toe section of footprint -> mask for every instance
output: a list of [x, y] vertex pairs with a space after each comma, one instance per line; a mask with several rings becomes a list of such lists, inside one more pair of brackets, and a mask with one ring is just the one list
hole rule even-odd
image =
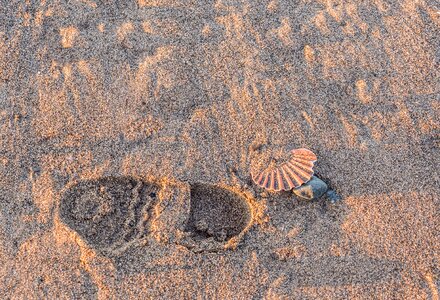
[[[67, 188], [60, 199], [59, 208], [59, 216], [62, 222], [75, 231], [93, 248], [104, 254], [113, 254], [118, 253], [134, 244], [144, 241], [147, 236], [154, 236], [161, 240], [170, 235], [175, 226], [180, 226], [172, 221], [174, 215], [186, 214], [189, 210], [189, 202], [187, 206], [179, 200], [180, 189], [157, 183], [145, 181], [131, 177], [107, 177], [101, 179], [82, 181]], [[179, 206], [173, 208], [169, 203], [174, 203]], [[170, 210], [161, 209], [170, 205]]]
[[197, 245], [195, 248], [203, 250], [210, 250], [199, 247], [202, 245], [208, 246], [209, 242], [215, 248], [216, 246], [222, 248], [230, 240], [244, 234], [244, 233], [249, 226], [252, 220], [252, 211], [248, 201], [245, 197], [226, 188], [208, 184], [196, 184], [191, 186], [190, 194], [191, 198], [190, 209], [190, 216], [188, 221], [186, 230], [192, 234], [193, 239]]

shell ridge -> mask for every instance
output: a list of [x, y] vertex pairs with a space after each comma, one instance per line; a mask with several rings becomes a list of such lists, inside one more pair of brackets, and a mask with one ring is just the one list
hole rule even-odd
[[295, 187], [297, 187], [303, 184], [303, 182], [301, 178], [292, 170], [290, 166], [286, 164], [285, 166], [287, 170], [292, 177], [292, 179], [296, 182]]
[[306, 165], [310, 167], [313, 167], [314, 165], [314, 161], [304, 159], [297, 157], [293, 157], [289, 160], [291, 161], [295, 161], [304, 165]]
[[301, 163], [296, 162], [291, 160], [290, 163], [306, 172], [311, 175], [313, 174], [313, 172], [310, 167], [306, 166]]
[[285, 168], [284, 164], [282, 167], [281, 165], [281, 169], [284, 175], [284, 177], [286, 180], [289, 186], [289, 189], [291, 189], [295, 187], [294, 182], [293, 184], [292, 180], [289, 175], [285, 169]]
[[298, 167], [294, 165], [290, 162], [287, 162], [290, 167], [295, 171], [296, 171], [295, 173], [299, 176], [300, 176], [303, 182], [303, 183], [307, 181], [309, 176], [308, 175], [307, 173], [306, 173]]
[[278, 190], [283, 190], [285, 189], [283, 181], [280, 170], [278, 169], [280, 168], [277, 168], [277, 172], [278, 186]]
[[264, 179], [262, 185], [262, 187], [266, 187], [267, 183], [269, 179], [269, 173], [267, 169], [263, 172], [265, 173]]

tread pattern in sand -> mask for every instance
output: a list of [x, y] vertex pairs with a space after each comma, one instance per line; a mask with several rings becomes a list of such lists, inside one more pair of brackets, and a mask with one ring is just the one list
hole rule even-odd
[[148, 183], [129, 177], [107, 177], [96, 180], [83, 181], [73, 186], [64, 193], [60, 203], [60, 216], [63, 222], [80, 235], [93, 248], [104, 253], [108, 253], [118, 249], [122, 249], [143, 238], [148, 234], [149, 221], [152, 216], [151, 210], [157, 202], [159, 187], [154, 184]]
[[201, 240], [213, 237], [216, 241], [223, 242], [230, 239], [235, 236], [239, 235], [248, 225], [251, 220], [251, 210], [245, 198], [231, 191], [214, 185], [200, 184], [196, 184], [191, 187], [191, 202], [190, 217], [187, 226], [187, 230], [194, 233], [196, 240]]

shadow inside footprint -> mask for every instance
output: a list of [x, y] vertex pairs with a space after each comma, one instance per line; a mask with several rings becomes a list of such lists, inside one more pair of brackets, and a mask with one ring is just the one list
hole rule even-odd
[[219, 242], [223, 242], [231, 238], [240, 234], [247, 226], [251, 220], [251, 210], [245, 198], [229, 190], [214, 185], [200, 184], [196, 184], [191, 187], [191, 200], [190, 217], [187, 226], [187, 231], [192, 232], [196, 241], [212, 237]]
[[148, 222], [151, 217], [151, 209], [157, 201], [159, 186], [151, 183], [147, 183], [131, 177], [107, 177], [102, 179], [84, 181], [77, 184], [68, 189], [61, 198], [59, 210], [61, 220], [80, 235], [93, 248], [104, 253], [110, 253], [115, 250], [123, 248], [144, 237], [148, 234]]

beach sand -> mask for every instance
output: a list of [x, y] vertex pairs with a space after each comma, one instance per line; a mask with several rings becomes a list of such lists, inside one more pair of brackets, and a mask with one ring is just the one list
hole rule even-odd
[[[440, 3], [427, 0], [290, 0], [255, 1], [137, 0], [0, 1], [0, 299], [414, 299], [439, 299], [440, 277], [440, 123]], [[298, 200], [291, 192], [267, 193], [251, 182], [250, 169], [262, 156], [272, 157], [296, 148], [308, 148], [318, 155], [314, 172], [343, 198], [334, 205], [324, 198], [314, 201]]]

